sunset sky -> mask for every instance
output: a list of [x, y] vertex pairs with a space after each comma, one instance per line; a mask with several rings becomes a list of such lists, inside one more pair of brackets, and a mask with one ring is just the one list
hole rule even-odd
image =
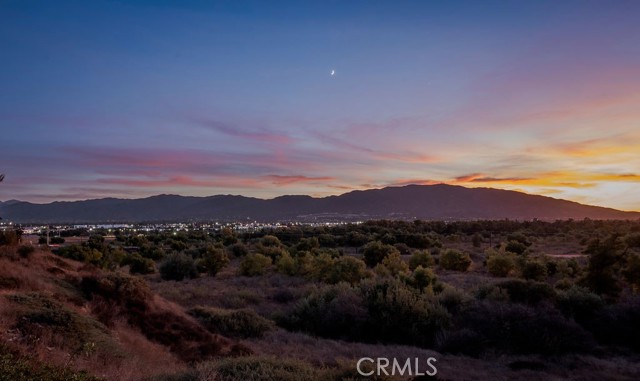
[[63, 1], [0, 0], [0, 172], [7, 175], [0, 187], [0, 200], [17, 199], [36, 202], [111, 197], [140, 197], [163, 193], [190, 195], [237, 194], [267, 198], [285, 194], [327, 195], [388, 185], [447, 183], [467, 186], [511, 189], [627, 210], [640, 210], [640, 1], [218, 1]]

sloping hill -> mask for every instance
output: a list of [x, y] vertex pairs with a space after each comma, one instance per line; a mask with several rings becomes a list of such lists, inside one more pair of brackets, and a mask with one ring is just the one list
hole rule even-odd
[[[213, 334], [178, 306], [156, 295], [141, 278], [118, 272], [103, 271], [71, 260], [61, 258], [45, 251], [19, 255], [14, 247], [2, 246], [0, 253], [0, 356], [33, 369], [32, 364], [51, 364], [56, 372], [72, 375], [74, 371], [83, 370], [107, 380], [139, 380], [155, 374], [185, 369], [190, 362], [219, 356], [236, 355], [240, 346], [221, 336]], [[5, 372], [24, 373], [22, 368], [6, 367]], [[29, 359], [20, 363], [19, 358]]]
[[468, 188], [443, 184], [425, 186], [415, 185], [358, 191], [322, 198], [314, 198], [307, 196], [283, 196], [268, 200], [240, 196], [222, 195], [206, 197], [187, 197], [172, 195], [163, 195], [131, 200], [109, 198], [105, 199], [70, 202], [55, 202], [48, 204], [35, 204], [22, 202], [0, 205], [0, 213], [5, 219], [20, 223], [31, 222], [125, 222], [195, 220], [241, 220], [278, 221], [287, 220], [310, 221], [328, 219], [356, 220], [377, 218], [394, 219], [543, 219], [547, 220], [564, 219], [631, 219], [640, 218], [640, 213], [586, 205], [564, 200], [512, 191], [488, 188]]

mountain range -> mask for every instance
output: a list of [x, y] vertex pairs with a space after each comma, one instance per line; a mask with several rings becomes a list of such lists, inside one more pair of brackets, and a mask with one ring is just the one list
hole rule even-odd
[[13, 200], [0, 203], [0, 215], [7, 221], [18, 223], [80, 223], [190, 221], [242, 221], [246, 220], [266, 222], [285, 221], [331, 221], [340, 220], [351, 221], [371, 219], [421, 219], [458, 220], [481, 219], [553, 220], [560, 219], [635, 219], [640, 218], [640, 212], [629, 212], [514, 191], [489, 188], [469, 188], [444, 184], [430, 185], [411, 185], [349, 192], [341, 195], [318, 198], [307, 196], [284, 196], [268, 199], [229, 195], [198, 197], [171, 195], [161, 195], [138, 199], [124, 199], [108, 198], [91, 200], [37, 204]]

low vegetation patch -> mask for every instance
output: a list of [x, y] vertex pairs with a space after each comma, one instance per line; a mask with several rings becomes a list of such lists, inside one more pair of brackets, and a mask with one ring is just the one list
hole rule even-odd
[[[176, 374], [156, 377], [151, 381], [384, 381], [397, 380], [397, 377], [372, 374], [371, 376], [363, 376], [357, 372], [356, 364], [351, 362], [345, 362], [336, 367], [319, 367], [302, 360], [277, 358], [268, 356], [250, 356], [238, 358], [228, 358], [217, 361], [209, 361], [198, 365], [192, 370]], [[362, 365], [362, 370], [368, 372], [376, 369], [368, 364]]]
[[48, 345], [64, 348], [72, 352], [92, 350], [101, 350], [110, 351], [117, 348], [117, 344], [109, 335], [107, 328], [92, 317], [80, 314], [64, 306], [59, 302], [46, 295], [38, 293], [22, 293], [18, 294], [10, 294], [5, 297], [15, 305], [16, 321], [15, 328], [19, 330], [24, 338], [29, 342], [39, 341], [41, 337], [47, 337], [49, 341]]
[[42, 364], [34, 359], [23, 357], [16, 354], [0, 345], [0, 381], [98, 381], [102, 380], [82, 371], [75, 371], [68, 368], [51, 366]]
[[274, 329], [274, 324], [271, 320], [264, 318], [251, 309], [232, 310], [228, 310], [217, 308], [197, 307], [190, 310], [189, 314], [193, 316], [203, 324], [209, 331], [229, 337], [249, 338], [262, 337], [268, 331]]

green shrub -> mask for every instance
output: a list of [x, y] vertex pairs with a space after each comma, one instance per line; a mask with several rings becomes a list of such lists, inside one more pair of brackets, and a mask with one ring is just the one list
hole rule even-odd
[[496, 252], [489, 255], [487, 259], [487, 267], [489, 272], [492, 276], [499, 277], [505, 277], [509, 275], [515, 268], [515, 262], [512, 254], [508, 253], [500, 253]]
[[462, 290], [451, 286], [445, 285], [442, 291], [437, 295], [437, 299], [439, 303], [443, 306], [452, 314], [458, 314], [465, 306], [469, 304], [472, 299], [469, 295]]
[[258, 248], [258, 249], [260, 253], [261, 254], [268, 257], [272, 259], [272, 262], [278, 261], [276, 260], [284, 255], [289, 254], [288, 250], [286, 248], [278, 246], [264, 246], [266, 247]]
[[261, 275], [265, 274], [271, 265], [272, 261], [270, 258], [261, 254], [253, 253], [255, 254], [250, 254], [244, 257], [240, 264], [238, 272], [240, 275], [249, 276], [254, 276]]
[[525, 261], [521, 269], [523, 278], [528, 280], [541, 281], [545, 280], [547, 276], [547, 269], [546, 264], [538, 260], [528, 260], [530, 261]]
[[242, 257], [246, 256], [249, 252], [249, 251], [246, 245], [242, 243], [236, 243], [229, 247], [228, 250], [234, 257]]
[[298, 253], [295, 259], [296, 267], [296, 274], [307, 277], [313, 277], [314, 271], [314, 261], [315, 257], [311, 253], [307, 252]]
[[373, 267], [378, 264], [382, 262], [387, 256], [393, 253], [398, 253], [397, 249], [393, 245], [384, 244], [379, 241], [374, 241], [376, 242], [371, 242], [366, 245], [363, 250], [364, 260], [368, 266]]
[[435, 263], [435, 261], [428, 250], [421, 250], [413, 253], [409, 260], [409, 269], [414, 270], [419, 266], [426, 268], [433, 266]]
[[139, 254], [144, 258], [150, 259], [156, 261], [162, 260], [166, 254], [162, 248], [155, 245], [145, 244], [140, 247]]
[[288, 329], [297, 330], [312, 333], [324, 337], [334, 338], [353, 339], [362, 336], [363, 327], [367, 317], [367, 311], [359, 294], [354, 288], [344, 283], [328, 286], [315, 290], [305, 297], [298, 301], [291, 311], [277, 319], [278, 323]]
[[215, 247], [212, 245], [206, 246], [206, 248], [201, 258], [198, 259], [197, 264], [199, 270], [206, 273], [211, 276], [215, 276], [221, 269], [228, 265], [230, 261], [224, 249]]
[[435, 283], [436, 277], [433, 271], [429, 268], [423, 268], [422, 266], [418, 266], [418, 267], [414, 269], [411, 279], [412, 285], [420, 290], [421, 290]]
[[320, 244], [318, 238], [314, 237], [310, 237], [312, 238], [307, 238], [300, 240], [300, 241], [296, 246], [296, 251], [311, 251], [320, 247]]
[[162, 279], [167, 280], [172, 280], [181, 281], [187, 278], [196, 278], [198, 274], [196, 266], [193, 258], [182, 253], [175, 253], [166, 257], [159, 265], [159, 271]]
[[522, 255], [527, 250], [528, 246], [518, 241], [510, 241], [506, 244], [505, 249], [505, 251], [517, 254], [518, 255]]
[[130, 273], [135, 274], [150, 274], [155, 272], [155, 262], [148, 258], [143, 258], [140, 254], [134, 253], [124, 259], [121, 264], [123, 265], [129, 265], [129, 269]]
[[566, 290], [558, 292], [557, 297], [557, 303], [558, 307], [563, 314], [568, 317], [574, 319], [579, 322], [583, 322], [597, 313], [604, 307], [604, 303], [601, 297], [589, 291], [588, 289], [576, 286], [574, 286]]
[[260, 241], [260, 245], [267, 247], [278, 247], [282, 245], [281, 241], [276, 236], [270, 235], [264, 235]]
[[439, 265], [443, 268], [447, 270], [463, 271], [467, 271], [472, 262], [468, 254], [462, 252], [458, 250], [452, 249], [448, 249], [440, 255], [439, 261]]
[[296, 275], [297, 271], [296, 261], [291, 256], [288, 252], [284, 252], [276, 261], [276, 267], [279, 272], [291, 276]]
[[510, 302], [519, 303], [535, 305], [545, 301], [553, 302], [556, 296], [554, 289], [546, 283], [535, 282], [531, 281], [526, 281], [518, 279], [504, 281], [479, 290], [477, 297], [480, 299], [490, 299], [490, 294], [495, 294], [495, 290], [503, 290], [507, 295]]
[[590, 242], [585, 252], [590, 255], [589, 262], [586, 275], [582, 281], [584, 285], [594, 292], [611, 300], [616, 300], [621, 291], [621, 286], [616, 273], [620, 264], [623, 249], [621, 241], [617, 235], [613, 234], [604, 240], [596, 239]]
[[355, 284], [359, 282], [367, 276], [366, 266], [364, 262], [357, 258], [349, 256], [343, 256], [332, 261], [332, 265], [321, 279], [327, 283], [334, 284], [344, 282]]
[[396, 276], [401, 273], [405, 273], [408, 271], [409, 267], [406, 262], [403, 261], [399, 253], [400, 252], [393, 252], [385, 257], [382, 262], [385, 267], [389, 271], [391, 275]]
[[366, 328], [364, 332], [364, 339], [368, 341], [376, 341], [424, 346], [432, 345], [435, 341], [435, 337], [449, 324], [451, 316], [435, 299], [413, 288], [407, 286], [397, 279], [385, 279], [383, 280], [366, 280], [361, 283], [359, 289], [368, 313]]
[[195, 307], [188, 312], [201, 322], [209, 331], [229, 337], [248, 338], [262, 337], [268, 331], [274, 328], [274, 323], [270, 320], [263, 318], [254, 311], [250, 309], [234, 310], [227, 310], [215, 308], [203, 307]]
[[323, 253], [314, 257], [311, 262], [312, 266], [310, 273], [312, 279], [323, 280], [327, 279], [327, 275], [332, 269], [335, 261], [328, 253]]

